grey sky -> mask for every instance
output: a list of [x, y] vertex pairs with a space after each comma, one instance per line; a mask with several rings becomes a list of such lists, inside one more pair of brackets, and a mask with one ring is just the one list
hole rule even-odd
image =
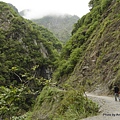
[[26, 17], [28, 18], [41, 17], [48, 14], [67, 14], [76, 15], [80, 17], [81, 17], [85, 14], [89, 12], [88, 4], [90, 0], [0, 0], [2, 1], [13, 4], [16, 8], [20, 11], [24, 9], [29, 9], [32, 11], [28, 13]]

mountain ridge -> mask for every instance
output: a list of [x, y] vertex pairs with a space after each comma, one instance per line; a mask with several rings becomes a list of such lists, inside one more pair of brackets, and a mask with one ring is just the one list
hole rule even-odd
[[[54, 14], [50, 14], [46, 15], [42, 17], [38, 18], [33, 18], [29, 20], [31, 20], [35, 23], [46, 28], [54, 34], [54, 36], [64, 43], [66, 43], [66, 41], [68, 41], [71, 36], [71, 33], [75, 23], [76, 23], [79, 18], [79, 17], [75, 15], [63, 14], [58, 14], [60, 15]], [[29, 14], [31, 10], [30, 9], [26, 9], [19, 12], [19, 13], [22, 17], [26, 18], [27, 14]], [[15, 10], [18, 14], [18, 11], [16, 7], [11, 4], [8, 4]]]
[[73, 30], [74, 23], [76, 23], [79, 18], [80, 17], [73, 15], [75, 16], [69, 15], [49, 15], [45, 16], [43, 18], [37, 19], [32, 19], [32, 21], [39, 25], [42, 25], [43, 26], [52, 32], [53, 32], [56, 37], [61, 41], [65, 43], [67, 41], [68, 41], [71, 36], [72, 28]]

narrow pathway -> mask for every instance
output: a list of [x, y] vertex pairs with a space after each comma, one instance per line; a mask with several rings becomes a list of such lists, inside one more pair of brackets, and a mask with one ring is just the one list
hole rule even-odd
[[91, 94], [87, 94], [88, 97], [99, 104], [100, 108], [100, 114], [96, 116], [90, 117], [83, 119], [81, 120], [120, 120], [120, 102], [117, 101], [117, 103], [114, 99], [114, 97], [100, 96], [95, 95]]

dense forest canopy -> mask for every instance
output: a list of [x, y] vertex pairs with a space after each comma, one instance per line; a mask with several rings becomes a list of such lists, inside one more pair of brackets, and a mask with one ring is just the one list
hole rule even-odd
[[29, 108], [33, 103], [33, 99], [35, 99], [36, 95], [40, 92], [45, 84], [46, 80], [51, 78], [51, 75], [55, 68], [55, 62], [58, 58], [59, 54], [58, 51], [60, 51], [62, 47], [61, 43], [55, 38], [53, 34], [46, 29], [40, 26], [38, 26], [32, 22], [28, 20], [26, 20], [20, 16], [6, 3], [0, 2], [0, 100], [1, 98], [0, 107], [0, 116], [4, 118], [8, 117], [9, 119], [14, 115], [18, 115], [24, 113], [24, 112], [29, 110]]

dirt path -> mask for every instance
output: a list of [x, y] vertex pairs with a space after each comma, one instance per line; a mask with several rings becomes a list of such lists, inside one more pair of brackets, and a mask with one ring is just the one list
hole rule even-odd
[[84, 120], [120, 120], [120, 102], [117, 101], [117, 103], [114, 99], [114, 97], [100, 96], [89, 94], [87, 94], [88, 97], [99, 104], [100, 106], [100, 114], [96, 116], [90, 117], [83, 119]]

